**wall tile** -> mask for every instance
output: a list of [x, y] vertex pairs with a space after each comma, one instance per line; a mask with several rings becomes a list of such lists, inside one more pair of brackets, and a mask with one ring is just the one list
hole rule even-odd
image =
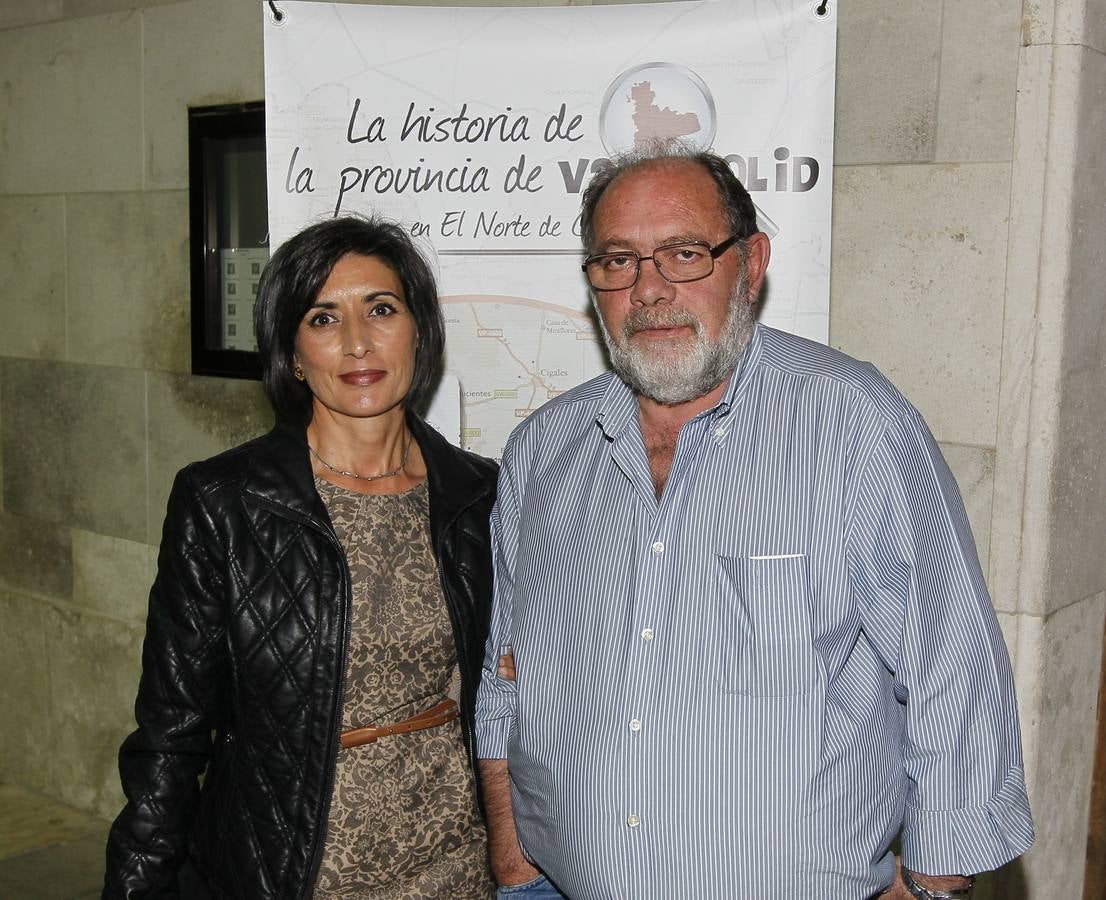
[[45, 613], [47, 604], [36, 599], [5, 591], [0, 591], [0, 680], [0, 711], [4, 724], [0, 731], [0, 781], [14, 783], [46, 793], [55, 788], [50, 767], [51, 753], [43, 753], [43, 746], [52, 746], [54, 721], [51, 713]]
[[75, 529], [72, 534], [73, 602], [80, 606], [130, 621], [139, 627], [145, 623], [149, 590], [156, 572], [157, 548], [144, 543], [130, 541]]
[[941, 6], [936, 4], [889, 4], [875, 0], [842, 0], [839, 6], [835, 130], [835, 159], [838, 166], [865, 163], [924, 162], [934, 159], [937, 130], [937, 98], [941, 32]]
[[144, 14], [144, 162], [147, 187], [186, 188], [188, 175], [187, 107], [261, 100], [264, 95], [262, 49], [262, 4], [248, 0], [195, 0], [147, 10]]
[[70, 302], [68, 306], [69, 360], [73, 362], [132, 366], [140, 368], [185, 371], [190, 368], [190, 301], [188, 255], [188, 207], [187, 192], [166, 192], [79, 194], [68, 199], [67, 251]]
[[52, 21], [62, 17], [62, 0], [36, 0], [32, 2], [25, 0], [0, 0], [0, 29], [6, 29]]
[[2, 441], [5, 510], [14, 514], [137, 540], [145, 538], [146, 455], [145, 434], [144, 377], [141, 372], [35, 361], [3, 360], [2, 369], [4, 415]]
[[832, 343], [853, 355], [874, 361], [922, 412], [938, 440], [994, 447], [999, 363], [1001, 357], [1009, 167], [1000, 163], [957, 166], [913, 166], [847, 167], [834, 171], [834, 251], [832, 260], [830, 325]]
[[1009, 0], [976, 0], [972, 3], [944, 0], [936, 149], [936, 161], [980, 161], [1009, 160], [1012, 156], [1015, 94], [1020, 44], [1021, 6]]
[[141, 666], [142, 629], [67, 608], [50, 608], [46, 613], [47, 645], [51, 690], [50, 707], [57, 726], [51, 746], [57, 783], [51, 793], [62, 801], [100, 815], [115, 817], [123, 803], [116, 763], [119, 744], [134, 727], [133, 707]]
[[0, 32], [0, 130], [0, 193], [14, 194], [133, 189], [141, 186], [141, 117], [140, 16], [132, 12], [88, 19], [63, 21], [31, 28]]
[[160, 541], [166, 503], [175, 473], [189, 462], [209, 457], [269, 430], [274, 422], [271, 410], [259, 382], [159, 374], [150, 374], [149, 379], [149, 408], [150, 412], [149, 445], [150, 493], [147, 540], [154, 545]]
[[1041, 637], [1041, 688], [1036, 720], [1038, 749], [1030, 797], [1038, 827], [1037, 844], [1025, 859], [1029, 897], [1081, 897], [1091, 778], [1094, 748], [1099, 667], [1101, 663], [1104, 621], [1106, 617], [1106, 594], [1100, 594], [1051, 614], [1044, 622]]
[[1059, 382], [1058, 423], [1050, 493], [1049, 565], [1047, 587], [1048, 609], [1060, 607], [1106, 588], [1106, 553], [1102, 553], [1106, 524], [1106, 448], [1096, 423], [1106, 422], [1106, 308], [1103, 298], [1102, 278], [1106, 265], [1106, 136], [1106, 55], [1081, 47], [1057, 49], [1065, 64], [1078, 69], [1078, 99], [1071, 194], [1071, 241], [1063, 331], [1063, 352]]
[[64, 198], [57, 196], [0, 197], [0, 355], [7, 356], [63, 359], [65, 351], [65, 285]]
[[990, 449], [943, 443], [941, 450], [958, 484], [970, 522], [983, 572], [988, 572], [991, 515], [994, 486], [994, 451]]
[[0, 514], [0, 586], [10, 590], [68, 600], [72, 594], [73, 574], [70, 533], [68, 528], [52, 525], [41, 521], [7, 514]]

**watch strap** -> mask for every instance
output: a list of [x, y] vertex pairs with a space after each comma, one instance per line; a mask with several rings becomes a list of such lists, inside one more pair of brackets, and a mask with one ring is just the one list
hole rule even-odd
[[968, 877], [968, 887], [948, 890], [928, 888], [918, 884], [909, 870], [902, 866], [901, 873], [905, 887], [916, 900], [970, 900], [974, 886], [974, 878]]

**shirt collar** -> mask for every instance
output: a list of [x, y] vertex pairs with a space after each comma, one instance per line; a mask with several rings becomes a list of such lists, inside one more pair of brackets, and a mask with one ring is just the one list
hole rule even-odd
[[[609, 383], [599, 402], [595, 421], [608, 440], [615, 440], [635, 418], [638, 412], [636, 395], [616, 374], [611, 373]], [[762, 326], [757, 324], [721, 399], [716, 406], [699, 414], [696, 418], [711, 416], [718, 418], [726, 417], [744, 394], [762, 353], [763, 339]]]

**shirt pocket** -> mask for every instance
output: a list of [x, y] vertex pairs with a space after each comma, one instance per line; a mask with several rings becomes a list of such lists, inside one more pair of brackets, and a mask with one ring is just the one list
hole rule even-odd
[[720, 620], [721, 656], [721, 689], [725, 692], [761, 697], [782, 697], [806, 694], [815, 683], [817, 668], [812, 638], [812, 614], [808, 578], [808, 558], [804, 555], [765, 557], [735, 557], [718, 555], [722, 583]]

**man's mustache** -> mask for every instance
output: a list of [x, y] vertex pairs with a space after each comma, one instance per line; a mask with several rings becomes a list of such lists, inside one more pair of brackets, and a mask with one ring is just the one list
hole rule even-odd
[[681, 309], [659, 309], [642, 307], [634, 310], [628, 315], [623, 324], [621, 331], [624, 339], [628, 339], [640, 331], [658, 328], [691, 327], [698, 335], [701, 330], [701, 322], [694, 314], [687, 310]]

